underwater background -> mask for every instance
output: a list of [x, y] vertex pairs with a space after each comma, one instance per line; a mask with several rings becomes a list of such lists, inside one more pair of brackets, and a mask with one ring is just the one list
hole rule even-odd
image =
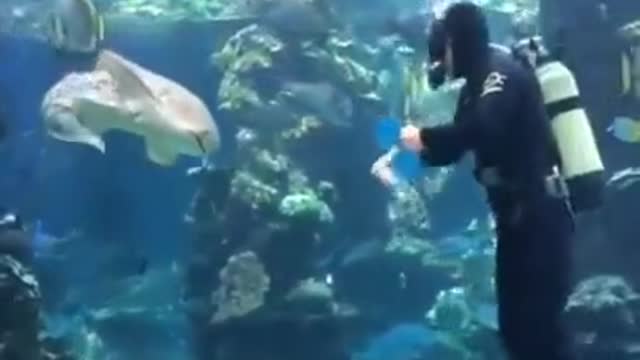
[[[43, 359], [230, 359], [416, 360], [423, 359], [504, 359], [498, 340], [493, 282], [494, 226], [481, 189], [472, 178], [469, 158], [453, 168], [427, 169], [419, 180], [388, 190], [371, 177], [370, 166], [382, 153], [375, 140], [376, 124], [384, 117], [409, 118], [423, 126], [449, 121], [453, 113], [460, 84], [452, 84], [437, 92], [430, 90], [423, 66], [426, 50], [388, 29], [390, 19], [438, 11], [453, 1], [318, 0], [309, 8], [292, 6], [293, 0], [95, 0], [106, 24], [102, 47], [181, 85], [204, 102], [219, 131], [220, 147], [202, 165], [199, 157], [181, 157], [171, 166], [161, 166], [149, 160], [144, 140], [123, 131], [105, 132], [106, 152], [51, 137], [43, 120], [43, 98], [70, 73], [92, 72], [96, 56], [56, 52], [44, 34], [53, 0], [3, 0], [0, 6], [0, 120], [6, 136], [0, 138], [0, 208], [18, 213], [24, 224], [21, 235], [0, 227], [0, 360]], [[476, 0], [486, 10], [494, 42], [510, 46], [516, 29], [543, 35], [548, 42], [562, 41], [566, 64], [574, 71], [603, 156], [608, 178], [604, 208], [578, 221], [576, 284], [566, 310], [584, 359], [637, 359], [640, 334], [638, 244], [640, 143], [617, 139], [607, 130], [615, 118], [640, 119], [640, 3], [618, 0]], [[29, 243], [29, 256], [14, 253], [16, 238]], [[628, 61], [627, 69], [620, 66], [622, 54]]]

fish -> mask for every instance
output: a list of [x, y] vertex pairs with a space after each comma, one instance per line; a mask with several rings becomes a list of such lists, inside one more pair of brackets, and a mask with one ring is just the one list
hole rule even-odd
[[621, 117], [616, 117], [612, 123], [607, 130], [607, 132], [611, 133], [614, 137], [621, 141], [629, 143], [635, 143], [640, 142], [640, 122], [632, 119], [628, 117]]
[[100, 44], [104, 39], [104, 20], [98, 11], [92, 0], [54, 0], [53, 9], [49, 17], [46, 35], [49, 42], [55, 49], [67, 52], [90, 53], [96, 52]]
[[94, 70], [90, 72], [70, 73], [57, 83], [46, 93], [41, 106], [45, 127], [49, 136], [60, 141], [81, 143], [92, 147], [104, 154], [107, 150], [102, 135], [110, 130], [118, 130], [141, 137], [145, 140], [146, 155], [151, 162], [164, 167], [174, 166], [179, 155], [205, 158], [220, 148], [220, 135], [216, 124], [206, 105], [195, 95], [174, 81], [154, 73], [110, 50], [101, 50]]
[[258, 23], [272, 30], [277, 34], [289, 39], [310, 40], [326, 40], [330, 33], [331, 26], [329, 17], [327, 13], [328, 9], [324, 9], [318, 1], [290, 0], [282, 0], [274, 2], [267, 2], [258, 20]]
[[280, 93], [285, 99], [293, 105], [299, 107], [304, 111], [309, 111], [318, 116], [320, 120], [333, 126], [345, 128], [352, 127], [351, 119], [354, 111], [352, 100], [347, 94], [341, 91], [331, 84], [327, 82], [311, 82], [285, 81], [282, 85]]
[[627, 168], [622, 170], [615, 172], [611, 177], [606, 183], [606, 187], [612, 187], [618, 190], [623, 190], [634, 184], [640, 180], [640, 168]]

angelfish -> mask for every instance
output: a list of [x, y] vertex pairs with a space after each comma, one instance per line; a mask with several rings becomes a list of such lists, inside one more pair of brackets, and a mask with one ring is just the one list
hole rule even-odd
[[42, 109], [45, 125], [49, 135], [61, 141], [82, 143], [93, 147], [104, 153], [105, 145], [101, 135], [109, 130], [118, 130], [141, 136], [145, 140], [147, 157], [153, 162], [162, 166], [173, 166], [179, 155], [185, 155], [204, 158], [219, 148], [220, 140], [217, 126], [206, 106], [201, 100], [185, 88], [173, 81], [147, 70], [109, 50], [102, 50], [99, 55], [94, 71], [89, 73], [73, 73], [66, 76], [47, 93], [43, 102]]
[[98, 46], [104, 39], [104, 21], [92, 0], [55, 0], [52, 5], [53, 9], [50, 15], [46, 33], [50, 44], [58, 50], [85, 53], [91, 53], [97, 50]]

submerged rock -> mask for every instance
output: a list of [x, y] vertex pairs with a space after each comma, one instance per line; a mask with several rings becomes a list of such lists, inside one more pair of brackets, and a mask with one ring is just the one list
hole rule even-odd
[[604, 358], [631, 359], [638, 355], [637, 346], [640, 341], [640, 332], [638, 322], [640, 311], [640, 297], [622, 277], [610, 275], [603, 275], [590, 278], [580, 282], [569, 299], [566, 309], [570, 323], [575, 330], [576, 343], [586, 359], [600, 359]]
[[40, 286], [31, 270], [10, 256], [6, 255], [0, 255], [0, 358], [5, 359], [36, 360], [40, 352], [40, 348], [38, 336], [40, 328], [39, 319], [41, 300]]
[[264, 303], [266, 293], [269, 291], [270, 284], [270, 280], [260, 259], [252, 252], [245, 252], [233, 256], [229, 258], [226, 266], [219, 273], [220, 285], [213, 295], [213, 302], [217, 308], [211, 321], [215, 323], [223, 322], [231, 318], [244, 316], [261, 307]]

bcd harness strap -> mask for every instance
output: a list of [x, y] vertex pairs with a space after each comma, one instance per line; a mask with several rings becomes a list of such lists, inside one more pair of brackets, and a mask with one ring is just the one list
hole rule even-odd
[[582, 108], [579, 96], [575, 96], [549, 103], [545, 106], [548, 117], [550, 121], [560, 114], [574, 110]]

